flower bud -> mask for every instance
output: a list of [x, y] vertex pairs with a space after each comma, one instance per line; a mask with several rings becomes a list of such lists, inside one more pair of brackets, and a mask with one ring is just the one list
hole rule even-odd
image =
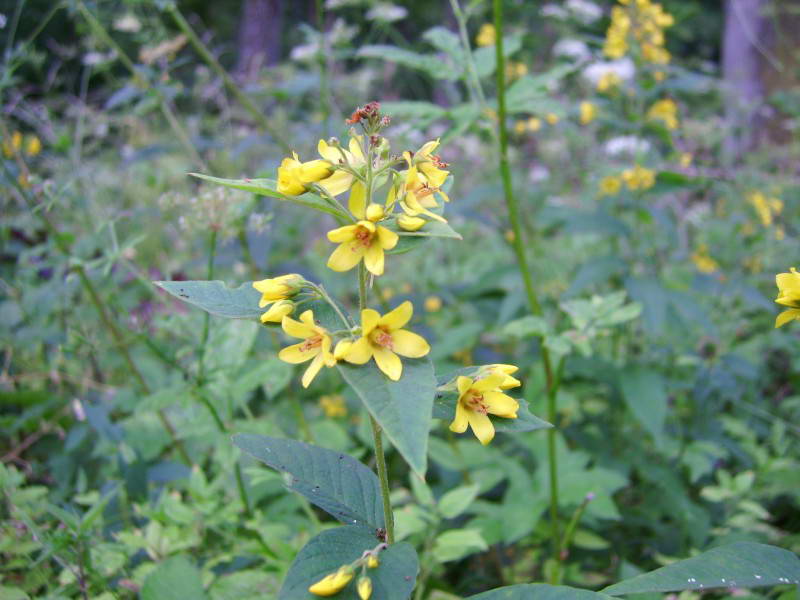
[[380, 205], [376, 203], [370, 203], [366, 210], [366, 216], [369, 221], [376, 222], [381, 220], [384, 216], [384, 208]]
[[336, 572], [327, 575], [319, 581], [308, 588], [309, 593], [319, 596], [331, 596], [336, 594], [340, 591], [351, 581], [354, 576], [354, 571], [350, 565], [340, 567]]
[[334, 358], [338, 361], [342, 360], [345, 358], [353, 344], [352, 340], [347, 339], [343, 339], [337, 343], [334, 349]]
[[376, 554], [370, 554], [367, 559], [366, 563], [368, 568], [377, 568], [379, 565], [379, 560]]
[[261, 315], [260, 319], [261, 323], [281, 323], [283, 317], [292, 313], [295, 306], [293, 302], [289, 300], [279, 300], [273, 304], [267, 311]]
[[357, 589], [360, 600], [368, 600], [371, 596], [373, 587], [371, 579], [367, 576], [363, 576], [359, 578], [357, 585]]
[[271, 302], [279, 300], [284, 300], [297, 294], [305, 283], [304, 278], [298, 274], [288, 274], [277, 277], [252, 282], [253, 288], [262, 293], [262, 296], [259, 303], [259, 307], [263, 308]]
[[406, 231], [416, 231], [420, 229], [426, 222], [424, 219], [403, 214], [397, 218], [397, 222], [400, 228]]

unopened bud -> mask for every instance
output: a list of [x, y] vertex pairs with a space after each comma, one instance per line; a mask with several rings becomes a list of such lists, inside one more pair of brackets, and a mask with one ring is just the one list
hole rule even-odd
[[261, 315], [260, 320], [262, 323], [266, 323], [270, 322], [275, 323], [281, 323], [284, 316], [291, 314], [294, 310], [295, 306], [293, 302], [289, 300], [279, 300], [273, 304], [267, 311]]
[[369, 221], [376, 222], [381, 220], [385, 216], [384, 208], [380, 205], [376, 203], [371, 203], [366, 210], [366, 216]]
[[308, 591], [318, 596], [331, 596], [336, 594], [340, 591], [351, 581], [354, 576], [353, 568], [349, 565], [345, 565], [335, 572], [327, 575], [319, 581], [308, 588]]
[[400, 228], [406, 231], [417, 231], [427, 222], [421, 218], [403, 214], [398, 217], [397, 221]]
[[357, 585], [357, 589], [360, 600], [368, 600], [371, 596], [373, 587], [371, 579], [367, 576], [363, 576], [359, 578]]
[[376, 554], [370, 554], [367, 559], [366, 563], [368, 568], [377, 568], [379, 565], [379, 560]]

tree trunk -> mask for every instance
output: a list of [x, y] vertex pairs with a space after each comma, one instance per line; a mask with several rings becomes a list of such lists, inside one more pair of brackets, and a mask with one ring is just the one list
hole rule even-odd
[[241, 17], [239, 29], [237, 74], [245, 80], [251, 80], [256, 77], [261, 67], [275, 64], [281, 59], [281, 35], [283, 16], [283, 0], [243, 0]]

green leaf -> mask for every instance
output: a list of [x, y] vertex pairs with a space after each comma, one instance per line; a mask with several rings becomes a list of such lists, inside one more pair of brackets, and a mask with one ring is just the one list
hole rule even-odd
[[639, 421], [653, 436], [657, 442], [661, 439], [663, 432], [663, 427], [667, 412], [668, 396], [664, 380], [660, 374], [648, 368], [633, 366], [620, 371], [620, 386], [624, 400], [633, 414]]
[[397, 233], [401, 237], [415, 237], [446, 238], [460, 240], [464, 238], [448, 224], [432, 220], [427, 222], [420, 230], [414, 232], [401, 230], [396, 222], [396, 218], [386, 223], [387, 228]]
[[441, 534], [436, 538], [433, 549], [433, 554], [437, 561], [442, 562], [446, 562], [460, 559], [470, 554], [487, 550], [488, 546], [478, 529], [452, 529]]
[[[364, 551], [374, 549], [380, 542], [372, 531], [356, 526], [345, 526], [325, 531], [312, 539], [298, 554], [290, 567], [277, 600], [315, 600], [319, 598], [308, 592], [308, 587], [339, 568], [361, 557]], [[388, 547], [379, 554], [379, 567], [366, 571], [373, 582], [373, 598], [384, 600], [407, 600], [414, 587], [419, 567], [416, 553], [411, 545], [401, 542]], [[358, 600], [354, 578], [344, 589], [335, 596], [337, 600]]]
[[357, 56], [364, 58], [377, 58], [389, 62], [393, 62], [417, 70], [422, 71], [434, 78], [455, 80], [459, 75], [451, 69], [443, 69], [441, 60], [437, 56], [422, 54], [389, 45], [363, 45], [357, 52]]
[[610, 599], [605, 594], [566, 586], [555, 586], [544, 584], [522, 584], [499, 588], [468, 597], [468, 600], [595, 600]]
[[407, 100], [381, 103], [381, 111], [396, 120], [401, 119], [420, 120], [424, 122], [430, 122], [444, 117], [447, 113], [446, 109], [433, 103], [422, 101], [415, 101]]
[[746, 588], [800, 583], [800, 559], [792, 552], [773, 546], [749, 542], [738, 542], [710, 550], [697, 556], [668, 565], [651, 572], [645, 573], [605, 588], [602, 592], [614, 596], [637, 593], [681, 591], [731, 587]]
[[292, 475], [288, 488], [299, 493], [340, 521], [347, 524], [361, 523], [373, 529], [385, 526], [378, 478], [370, 469], [348, 455], [290, 439], [282, 439], [252, 434], [235, 434], [232, 442], [245, 452], [275, 469]]
[[252, 287], [252, 282], [245, 283], [236, 288], [229, 288], [223, 281], [157, 281], [153, 283], [183, 301], [194, 305], [214, 315], [236, 319], [259, 319], [265, 310], [258, 307], [261, 294]]
[[196, 173], [189, 173], [191, 176], [226, 187], [253, 193], [259, 195], [266, 196], [293, 203], [309, 208], [330, 214], [338, 218], [350, 221], [348, 215], [329, 204], [317, 195], [309, 192], [298, 196], [291, 196], [283, 194], [277, 191], [277, 182], [271, 179], [261, 178], [249, 179], [227, 179]]
[[[555, 67], [546, 72], [536, 75], [523, 75], [507, 88], [507, 109], [510, 114], [521, 112], [530, 112], [533, 107], [541, 110], [541, 100], [550, 94], [549, 89], [551, 85], [571, 73], [577, 68], [578, 64], [563, 64]], [[557, 115], [564, 109], [558, 106], [559, 110], [553, 110]]]
[[146, 577], [140, 596], [141, 600], [185, 600], [189, 598], [199, 600], [204, 600], [206, 595], [201, 582], [202, 578], [199, 570], [184, 556], [174, 556], [161, 563]]
[[441, 515], [446, 518], [454, 518], [464, 513], [472, 503], [476, 497], [479, 491], [479, 487], [476, 483], [472, 485], [458, 487], [448, 492], [442, 496], [438, 503], [438, 510]]
[[432, 363], [428, 358], [418, 359], [402, 358], [403, 370], [401, 378], [396, 383], [384, 375], [372, 361], [361, 367], [342, 363], [337, 365], [345, 380], [352, 387], [398, 451], [417, 474], [424, 477], [426, 469], [428, 439], [436, 384]]

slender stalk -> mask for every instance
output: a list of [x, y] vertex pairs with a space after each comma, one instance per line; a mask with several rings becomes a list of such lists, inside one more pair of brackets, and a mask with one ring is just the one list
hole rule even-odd
[[169, 3], [167, 10], [177, 26], [187, 37], [189, 41], [201, 57], [216, 74], [222, 79], [224, 84], [229, 91], [258, 124], [261, 128], [272, 136], [285, 153], [289, 153], [291, 148], [280, 132], [272, 126], [267, 118], [255, 104], [239, 87], [225, 69], [213, 55], [199, 37], [180, 11], [175, 3]]
[[90, 10], [79, 0], [77, 4], [77, 8], [95, 33], [104, 43], [116, 52], [117, 56], [123, 64], [131, 73], [137, 82], [143, 87], [154, 92], [158, 98], [161, 111], [183, 146], [195, 163], [205, 170], [206, 165], [194, 146], [188, 134], [181, 125], [167, 99], [158, 87], [154, 86], [142, 75], [140, 71], [119, 45], [114, 40]]
[[330, 116], [331, 112], [330, 101], [330, 85], [328, 69], [328, 53], [326, 48], [324, 0], [316, 0], [315, 5], [317, 27], [319, 35], [319, 43], [317, 59], [319, 64], [320, 74], [320, 108], [322, 113], [323, 125], [323, 129], [327, 138], [330, 134]]
[[[370, 413], [370, 421], [373, 438], [377, 472], [380, 483], [386, 533], [386, 541], [390, 544], [394, 542], [394, 520], [391, 506], [389, 482], [382, 442], [382, 429], [375, 419]], [[363, 261], [358, 265], [359, 309], [361, 311], [367, 308], [367, 273]]]
[[[131, 373], [142, 391], [148, 395], [151, 391], [128, 350], [123, 334], [108, 314], [92, 282], [86, 274], [83, 265], [79, 264], [72, 268], [77, 274], [81, 284], [97, 312], [101, 322], [114, 340], [114, 344], [124, 359]], [[44, 210], [37, 210], [34, 201], [27, 192], [10, 172], [4, 162], [0, 161], [4, 175], [16, 188], [18, 192], [33, 213], [37, 214], [58, 248], [65, 256], [70, 257], [70, 250], [66, 243], [47, 216]], [[182, 442], [178, 437], [175, 429], [164, 411], [160, 409], [156, 412], [163, 426], [170, 436], [174, 445], [184, 461], [191, 466], [192, 462]], [[7, 137], [7, 130], [3, 124], [3, 134]]]
[[[505, 88], [505, 64], [503, 46], [503, 0], [493, 0], [493, 9], [495, 32], [496, 77], [499, 127], [499, 169], [502, 181], [505, 200], [513, 233], [512, 245], [516, 256], [531, 312], [540, 317], [543, 313], [534, 288], [523, 241], [517, 198], [513, 191], [508, 155], [508, 139]], [[553, 556], [557, 561], [559, 551], [560, 541], [558, 509], [558, 468], [555, 444], [556, 440], [555, 420], [557, 416], [556, 401], [558, 385], [554, 376], [548, 349], [543, 343], [541, 349], [542, 363], [545, 375], [548, 399], [548, 420], [555, 426], [548, 430], [548, 459], [550, 478], [550, 501], [551, 541]]]
[[[204, 311], [204, 317], [198, 366], [198, 373], [197, 375], [198, 385], [202, 386], [204, 382], [204, 361], [210, 328], [210, 313]], [[209, 235], [208, 250], [208, 258], [206, 276], [207, 281], [213, 280], [214, 274], [214, 263], [216, 256], [218, 232], [217, 228], [213, 226]]]

